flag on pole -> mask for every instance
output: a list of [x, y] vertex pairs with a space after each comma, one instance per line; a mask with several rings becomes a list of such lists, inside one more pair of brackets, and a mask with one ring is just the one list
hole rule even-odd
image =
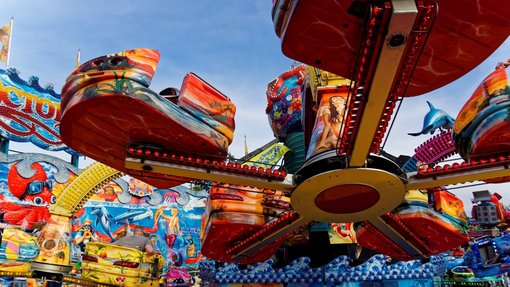
[[244, 135], [244, 143], [245, 155], [249, 154], [249, 152], [246, 139], [246, 135]]
[[13, 19], [11, 17], [11, 21], [0, 29], [0, 42], [1, 46], [0, 55], [0, 61], [1, 61], [5, 62], [8, 66], [9, 53], [10, 43], [11, 38], [12, 30]]
[[78, 51], [76, 59], [75, 68], [79, 67], [80, 63], [80, 49], [78, 49]]

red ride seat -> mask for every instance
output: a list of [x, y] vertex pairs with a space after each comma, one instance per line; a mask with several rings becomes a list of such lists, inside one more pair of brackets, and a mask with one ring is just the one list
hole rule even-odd
[[148, 88], [159, 60], [159, 52], [151, 49], [134, 49], [93, 59], [76, 68], [67, 79], [62, 91], [61, 109], [62, 113], [60, 130], [62, 139], [68, 146], [86, 156], [133, 176], [159, 188], [165, 188], [181, 184], [189, 179], [172, 176], [161, 178], [145, 177], [135, 172], [128, 172], [125, 167], [126, 149], [129, 144], [142, 143], [184, 153], [200, 153], [203, 160], [209, 157], [218, 160], [226, 158], [228, 148], [233, 136], [235, 107], [227, 97], [194, 74], [187, 74], [177, 104], [157, 94]]

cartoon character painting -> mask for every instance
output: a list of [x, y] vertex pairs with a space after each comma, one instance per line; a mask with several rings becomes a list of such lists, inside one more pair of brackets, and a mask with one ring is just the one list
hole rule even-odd
[[120, 192], [122, 192], [122, 189], [115, 184], [114, 183], [110, 183], [106, 185], [105, 185], [96, 195], [101, 198], [102, 198], [106, 201], [114, 201], [116, 198], [117, 200], [117, 192], [119, 192], [115, 189], [120, 189]]
[[181, 266], [187, 256], [187, 247], [188, 243], [183, 236], [183, 232], [181, 231], [181, 227], [179, 221], [179, 209], [175, 207], [170, 208], [170, 215], [164, 214], [164, 210], [168, 209], [168, 206], [163, 206], [156, 211], [155, 222], [157, 226], [159, 218], [163, 218], [165, 221], [165, 231], [166, 229], [165, 238], [165, 242], [169, 249], [168, 252], [168, 258], [171, 258], [172, 263], [177, 266]]
[[182, 233], [180, 229], [178, 213], [180, 211], [176, 208], [172, 208], [171, 211], [171, 216], [165, 215], [162, 211], [167, 207], [163, 206], [162, 208], [158, 209], [159, 213], [158, 212], [158, 216], [160, 216], [166, 221], [167, 229], [167, 233], [165, 237], [166, 242], [169, 247], [172, 248], [176, 239], [177, 235], [182, 236]]
[[99, 241], [99, 237], [97, 235], [95, 231], [92, 227], [92, 221], [88, 219], [84, 219], [83, 225], [75, 234], [74, 238], [73, 243], [78, 245], [82, 251], [85, 249], [85, 245], [89, 242], [95, 242]]
[[28, 204], [20, 204], [12, 202], [4, 201], [0, 201], [0, 221], [7, 224], [18, 227], [25, 230], [32, 230], [39, 229], [49, 220], [50, 214], [46, 206], [40, 206]]
[[8, 174], [8, 186], [11, 193], [20, 200], [33, 203], [37, 205], [47, 205], [51, 203], [55, 203], [56, 199], [52, 192], [53, 186], [53, 182], [49, 180], [45, 170], [40, 163], [35, 162], [30, 166], [35, 172], [32, 177], [28, 178], [21, 176], [17, 169], [19, 163], [14, 163], [11, 167]]
[[0, 221], [12, 225], [21, 227], [23, 229], [39, 229], [44, 223], [48, 221], [49, 213], [47, 205], [55, 202], [56, 198], [52, 192], [53, 186], [53, 182], [49, 179], [43, 167], [40, 163], [35, 162], [30, 165], [34, 175], [28, 177], [24, 177], [18, 172], [19, 164], [17, 161], [10, 168], [7, 175], [7, 183], [10, 194], [21, 202], [14, 202], [10, 199], [4, 197], [0, 202]]

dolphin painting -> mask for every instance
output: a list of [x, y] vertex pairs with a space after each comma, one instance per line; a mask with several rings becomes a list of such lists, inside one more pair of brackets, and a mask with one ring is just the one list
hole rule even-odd
[[[129, 210], [113, 218], [113, 222], [117, 223], [122, 222], [126, 221], [124, 220], [133, 221], [134, 216], [135, 217], [148, 212], [144, 210]], [[150, 212], [150, 210], [147, 211]]]
[[131, 220], [135, 222], [143, 220], [147, 218], [152, 219], [153, 219], [154, 216], [151, 210], [149, 209], [146, 210], [146, 211], [140, 214], [133, 216]]
[[441, 131], [444, 129], [451, 129], [455, 121], [452, 117], [442, 110], [436, 108], [428, 101], [427, 101], [430, 111], [425, 115], [423, 125], [422, 131], [415, 133], [407, 133], [412, 136], [424, 135], [428, 133], [433, 134], [437, 128]]
[[101, 226], [103, 230], [110, 238], [115, 239], [115, 237], [112, 232], [111, 229], [111, 224], [113, 221], [112, 217], [104, 206], [99, 206], [101, 207], [93, 207], [92, 210], [91, 214], [95, 214], [96, 215], [96, 219], [95, 226], [101, 225]]

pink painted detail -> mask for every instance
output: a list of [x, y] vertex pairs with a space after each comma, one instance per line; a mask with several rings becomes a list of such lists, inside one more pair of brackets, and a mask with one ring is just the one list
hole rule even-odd
[[413, 157], [422, 162], [429, 163], [433, 163], [441, 161], [451, 156], [455, 153], [455, 144], [452, 137], [452, 131], [448, 130], [441, 133], [429, 139], [415, 149], [415, 154]]

